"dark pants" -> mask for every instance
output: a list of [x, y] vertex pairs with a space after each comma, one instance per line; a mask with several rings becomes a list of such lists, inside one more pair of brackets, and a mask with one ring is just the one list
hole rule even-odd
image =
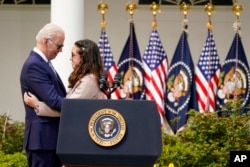
[[29, 167], [62, 167], [62, 164], [60, 160], [56, 154], [56, 150], [26, 150], [27, 157], [28, 161]]

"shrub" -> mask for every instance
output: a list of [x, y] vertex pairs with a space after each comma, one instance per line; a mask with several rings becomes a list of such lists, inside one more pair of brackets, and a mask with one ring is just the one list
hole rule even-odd
[[[173, 163], [175, 167], [195, 167], [199, 166], [206, 167], [225, 167], [229, 166], [230, 160], [230, 151], [245, 150], [250, 150], [250, 113], [242, 114], [240, 112], [240, 101], [226, 105], [222, 111], [211, 113], [203, 114], [199, 112], [192, 110], [188, 112], [188, 120], [184, 128], [175, 135], [162, 134], [163, 141], [162, 153], [154, 166], [156, 167], [165, 167], [172, 163]], [[27, 163], [26, 157], [23, 153], [22, 145], [24, 132], [24, 123], [12, 120], [4, 114], [0, 118], [0, 167], [24, 167], [28, 166]], [[222, 114], [225, 117], [221, 117]]]
[[231, 113], [225, 117], [219, 117], [217, 112], [213, 113], [206, 114], [202, 114], [196, 111], [191, 110], [188, 114], [189, 119], [183, 130], [182, 130], [175, 135], [174, 136], [170, 136], [166, 134], [163, 134], [163, 149], [161, 154], [157, 161], [157, 165], [161, 167], [166, 166], [170, 163], [174, 163], [175, 167], [177, 166], [184, 167], [182, 166], [195, 167], [199, 166], [206, 167], [225, 167], [229, 166], [230, 160], [230, 151], [237, 150], [250, 150], [250, 114], [239, 114], [239, 112], [236, 112], [234, 107], [235, 112], [231, 112], [233, 109], [227, 110]]
[[0, 166], [3, 167], [26, 167], [28, 166], [26, 157], [23, 151], [23, 145], [24, 127], [24, 123], [22, 122], [16, 121], [12, 121], [12, 119], [5, 114], [1, 115], [0, 116]]
[[27, 167], [28, 165], [26, 157], [23, 153], [19, 152], [17, 152], [13, 154], [5, 154], [2, 152], [0, 152], [0, 166], [3, 167]]
[[16, 121], [12, 121], [12, 119], [8, 116], [5, 114], [1, 115], [0, 116], [0, 151], [1, 149], [3, 153], [8, 154], [12, 154], [18, 152], [22, 152], [23, 150], [23, 146], [24, 128], [24, 123], [22, 122]]

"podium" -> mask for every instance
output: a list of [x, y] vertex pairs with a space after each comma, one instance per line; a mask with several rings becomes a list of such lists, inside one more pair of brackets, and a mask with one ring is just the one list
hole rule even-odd
[[[160, 117], [155, 105], [154, 101], [138, 100], [98, 100], [76, 99], [63, 99], [57, 147], [57, 154], [65, 167], [113, 167], [152, 167], [160, 154], [162, 150], [162, 137]], [[106, 124], [107, 126], [102, 125], [104, 121], [108, 120]]]

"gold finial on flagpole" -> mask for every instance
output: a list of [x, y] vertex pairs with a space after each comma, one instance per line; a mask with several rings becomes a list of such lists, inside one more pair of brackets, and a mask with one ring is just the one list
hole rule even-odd
[[183, 2], [180, 4], [180, 10], [183, 11], [184, 17], [184, 19], [182, 23], [184, 31], [187, 33], [188, 33], [188, 29], [187, 31], [188, 27], [188, 21], [187, 17], [188, 11], [189, 10], [191, 9], [190, 4], [185, 4], [187, 3]]
[[234, 4], [233, 5], [232, 10], [236, 15], [237, 19], [234, 23], [233, 25], [234, 31], [240, 34], [241, 36], [241, 30], [240, 15], [242, 10], [243, 12], [243, 6], [238, 4], [237, 0], [235, 0]]
[[207, 28], [211, 30], [212, 30], [211, 17], [213, 12], [215, 12], [215, 8], [214, 5], [211, 4], [211, 3], [207, 3], [209, 4], [205, 5], [205, 11], [206, 11], [208, 15], [208, 19]]
[[236, 1], [233, 6], [232, 9], [233, 12], [235, 12], [238, 22], [240, 19], [240, 12], [243, 11], [243, 6], [238, 4], [237, 1]]
[[105, 28], [106, 27], [105, 14], [106, 10], [108, 10], [109, 6], [108, 8], [108, 4], [104, 3], [101, 1], [98, 5], [98, 11], [101, 11], [102, 17], [101, 27]]
[[180, 6], [180, 10], [183, 11], [184, 17], [185, 20], [187, 18], [188, 10], [190, 10], [191, 9], [190, 4], [185, 4], [187, 3], [183, 2], [182, 3]]
[[150, 8], [151, 13], [152, 11], [153, 18], [152, 27], [155, 28], [157, 27], [157, 23], [156, 18], [157, 13], [159, 13], [161, 11], [160, 6], [161, 5], [159, 5], [154, 2], [152, 2], [152, 3], [149, 8]]
[[134, 11], [137, 10], [137, 5], [135, 3], [129, 2], [126, 6], [126, 11], [129, 12], [130, 15], [132, 20], [133, 20]]

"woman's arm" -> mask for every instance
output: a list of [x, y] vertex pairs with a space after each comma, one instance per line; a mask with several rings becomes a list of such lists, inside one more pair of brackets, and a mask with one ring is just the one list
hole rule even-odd
[[25, 104], [29, 106], [34, 108], [35, 111], [38, 116], [57, 117], [60, 117], [60, 112], [57, 111], [52, 109], [47, 105], [43, 102], [38, 100], [36, 96], [29, 92], [25, 92], [24, 95], [24, 100]]

